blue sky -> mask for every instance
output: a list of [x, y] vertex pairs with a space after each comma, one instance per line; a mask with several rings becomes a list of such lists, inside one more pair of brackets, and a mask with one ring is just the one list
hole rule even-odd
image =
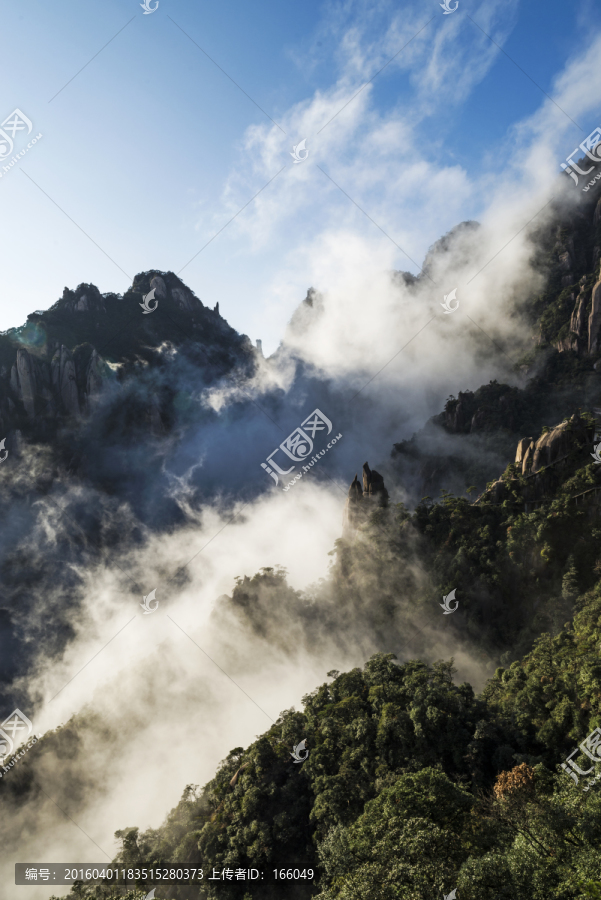
[[[429, 245], [458, 221], [483, 215], [487, 186], [539, 140], [536, 120], [548, 110], [548, 143], [554, 162], [545, 177], [553, 178], [565, 156], [600, 122], [600, 94], [579, 70], [579, 59], [600, 35], [601, 8], [589, 0], [572, 4], [534, 0], [461, 1], [455, 14], [444, 16], [438, 2], [390, 3], [248, 3], [232, 0], [211, 4], [189, 0], [160, 0], [158, 11], [144, 16], [138, 2], [81, 2], [22, 0], [3, 4], [3, 80], [0, 120], [19, 107], [44, 137], [0, 179], [3, 288], [0, 297], [0, 329], [22, 324], [28, 312], [50, 306], [67, 286], [93, 281], [101, 291], [124, 291], [137, 271], [152, 268], [177, 271], [209, 307], [216, 303], [232, 325], [273, 352], [292, 312], [311, 284], [327, 289], [327, 271], [343, 264], [337, 251], [324, 263], [323, 248], [357, 235], [368, 251], [386, 244], [385, 265], [417, 272], [417, 267], [351, 203], [350, 196], [420, 265]], [[543, 94], [579, 97], [563, 115]], [[289, 151], [307, 137], [308, 161], [295, 167]], [[262, 188], [262, 193], [192, 261], [187, 262]], [[351, 97], [406, 43], [405, 49], [349, 104]], [[479, 24], [534, 81], [536, 85], [478, 28]], [[342, 107], [346, 108], [318, 135], [318, 131]], [[226, 71], [220, 72], [193, 40]], [[263, 113], [229, 78], [256, 101]], [[572, 80], [563, 93], [557, 84]]]

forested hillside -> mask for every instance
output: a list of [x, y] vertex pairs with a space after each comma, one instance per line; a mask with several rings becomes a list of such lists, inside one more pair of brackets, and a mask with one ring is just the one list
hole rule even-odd
[[[314, 886], [295, 887], [288, 896], [331, 898], [430, 898], [455, 889], [462, 900], [594, 897], [582, 888], [601, 870], [601, 799], [596, 789], [584, 794], [557, 766], [567, 752], [598, 723], [601, 710], [601, 667], [597, 653], [601, 636], [601, 590], [599, 586], [581, 599], [573, 628], [564, 629], [554, 638], [544, 634], [526, 658], [498, 671], [478, 700], [469, 684], [453, 685], [450, 661], [429, 667], [415, 659], [399, 665], [389, 653], [375, 656], [361, 669], [339, 674], [305, 698], [303, 713], [291, 711], [250, 747], [233, 749], [213, 780], [201, 790], [189, 785], [162, 828], [141, 834], [133, 827], [121, 830], [123, 849], [116, 862], [121, 866], [157, 865], [163, 861], [183, 860], [210, 870], [232, 867], [314, 868], [319, 878]], [[262, 886], [247, 895], [244, 885], [216, 881], [200, 890], [202, 898], [281, 897], [281, 885]], [[291, 762], [289, 748], [306, 737], [310, 756], [300, 767]], [[159, 889], [158, 896], [179, 898], [196, 896], [184, 887]], [[73, 892], [82, 897], [111, 896], [110, 888]]]
[[[422, 900], [456, 889], [459, 900], [575, 898], [595, 895], [584, 887], [601, 873], [601, 802], [598, 785], [585, 792], [586, 778], [577, 785], [559, 766], [577, 745], [601, 723], [601, 560], [598, 506], [573, 503], [571, 496], [598, 481], [598, 467], [577, 445], [553, 498], [530, 512], [524, 512], [523, 479], [512, 465], [506, 474], [507, 496], [500, 504], [484, 499], [476, 505], [447, 494], [440, 504], [425, 500], [412, 514], [400, 506], [377, 508], [354, 535], [338, 542], [335, 568], [318, 601], [323, 618], [316, 624], [299, 596], [285, 586], [285, 573], [270, 570], [240, 581], [231, 598], [222, 598], [219, 615], [229, 606], [249, 628], [280, 601], [280, 616], [297, 616], [308, 641], [323, 628], [339, 627], [351, 615], [365, 615], [365, 626], [385, 632], [395, 622], [395, 578], [421, 565], [431, 582], [415, 580], [415, 622], [442, 616], [437, 603], [454, 585], [460, 609], [443, 623], [490, 653], [495, 649], [505, 660], [478, 698], [469, 684], [454, 685], [452, 659], [428, 665], [406, 652], [402, 663], [391, 652], [374, 655], [361, 670], [329, 673], [329, 680], [305, 698], [303, 712], [289, 710], [251, 746], [234, 748], [207, 786], [189, 785], [161, 828], [143, 833], [133, 826], [122, 828], [119, 867], [182, 860], [209, 870], [236, 867], [315, 869], [316, 882], [286, 887], [288, 897], [351, 900], [368, 897]], [[272, 883], [249, 888], [234, 881], [211, 881], [196, 894], [183, 887], [162, 888], [156, 895], [177, 898], [280, 898], [282, 887]], [[290, 750], [304, 738], [310, 755], [300, 766], [293, 763]], [[84, 889], [77, 897], [110, 896], [111, 889]], [[361, 590], [367, 586], [374, 603], [367, 607]], [[523, 658], [518, 650], [533, 645]]]

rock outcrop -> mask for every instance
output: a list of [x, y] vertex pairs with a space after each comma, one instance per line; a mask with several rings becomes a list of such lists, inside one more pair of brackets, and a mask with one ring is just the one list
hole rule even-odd
[[388, 502], [388, 493], [385, 486], [383, 477], [375, 470], [371, 470], [367, 461], [363, 466], [363, 494], [369, 498], [376, 498], [379, 506], [386, 506]]
[[456, 404], [447, 404], [444, 413], [444, 425], [449, 432], [454, 433], [462, 433], [469, 430], [475, 414], [473, 410], [473, 394], [470, 390], [463, 392], [459, 392]]
[[447, 401], [443, 412], [433, 417], [432, 422], [451, 434], [470, 434], [495, 430], [500, 427], [514, 430], [520, 411], [520, 398], [518, 389], [492, 381], [489, 385], [483, 385], [476, 392], [468, 391], [459, 392], [457, 398], [450, 397]]
[[106, 313], [106, 308], [104, 299], [95, 285], [82, 283], [78, 287], [74, 292], [65, 286], [61, 306], [66, 312], [83, 312]]
[[[205, 307], [189, 288], [182, 283], [171, 287], [170, 292], [171, 298], [179, 309], [189, 313], [197, 313], [205, 310]], [[165, 300], [168, 296], [168, 289], [164, 278], [159, 275], [154, 275], [150, 280], [150, 289], [155, 291], [155, 298], [159, 300]], [[137, 281], [138, 275], [132, 287], [135, 290], [138, 286]], [[214, 312], [218, 315], [218, 307]]]
[[[519, 473], [528, 479], [526, 487], [521, 489], [525, 502], [541, 500], [555, 489], [561, 478], [561, 472], [574, 454], [582, 454], [586, 458], [593, 444], [595, 429], [577, 414], [541, 435], [536, 441], [530, 437], [520, 439], [516, 449], [515, 465]], [[509, 497], [509, 485], [512, 479], [505, 476], [494, 482], [475, 502], [485, 501], [499, 504]]]
[[351, 537], [358, 528], [367, 521], [370, 514], [375, 508], [387, 506], [389, 496], [382, 476], [375, 470], [371, 470], [367, 461], [363, 466], [362, 478], [363, 482], [363, 487], [356, 474], [354, 479], [349, 488], [348, 497], [343, 512], [343, 537]]
[[569, 453], [585, 444], [590, 443], [591, 438], [587, 424], [578, 415], [574, 415], [569, 420], [558, 425], [544, 434], [536, 442], [531, 438], [524, 438], [520, 440], [516, 451], [515, 464], [520, 470], [523, 475], [535, 474], [545, 467], [553, 465], [566, 457]]
[[528, 470], [528, 461], [531, 466], [534, 442], [532, 437], [527, 437], [520, 440], [517, 447], [515, 460], [515, 464], [524, 475]]
[[553, 465], [563, 459], [572, 451], [578, 449], [588, 442], [588, 429], [586, 424], [578, 415], [574, 415], [566, 422], [562, 423], [541, 436], [534, 446], [532, 461], [531, 473], [535, 474], [545, 467]]

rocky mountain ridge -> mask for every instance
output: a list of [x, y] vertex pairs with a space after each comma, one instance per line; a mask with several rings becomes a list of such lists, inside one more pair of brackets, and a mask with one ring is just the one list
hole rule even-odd
[[533, 233], [533, 264], [545, 276], [546, 288], [517, 311], [530, 330], [531, 350], [517, 357], [507, 348], [514, 365], [508, 372], [508, 383], [491, 382], [474, 391], [466, 390], [448, 398], [443, 411], [429, 420], [423, 428], [409, 439], [394, 444], [392, 454], [395, 467], [413, 502], [418, 502], [423, 495], [436, 495], [442, 487], [460, 494], [468, 490], [483, 491], [492, 471], [502, 472], [515, 458], [515, 447], [525, 434], [542, 434], [543, 429], [555, 429], [562, 420], [574, 416], [580, 409], [594, 416], [594, 409], [601, 405], [601, 195], [598, 186], [577, 203], [557, 209], [553, 222]]
[[[0, 433], [9, 439], [15, 428], [37, 440], [49, 439], [62, 424], [90, 414], [93, 401], [108, 383], [118, 384], [135, 368], [163, 365], [166, 347], [184, 348], [209, 379], [229, 372], [234, 366], [253, 367], [255, 351], [247, 337], [239, 334], [220, 316], [218, 303], [214, 309], [207, 308], [174, 273], [153, 271], [136, 275], [131, 287], [123, 296], [111, 293], [101, 294], [95, 285], [82, 283], [74, 290], [65, 288], [62, 297], [47, 310], [30, 314], [24, 326], [0, 334]], [[143, 297], [152, 290], [158, 304], [150, 315], [140, 308]], [[149, 416], [161, 429], [155, 401]]]

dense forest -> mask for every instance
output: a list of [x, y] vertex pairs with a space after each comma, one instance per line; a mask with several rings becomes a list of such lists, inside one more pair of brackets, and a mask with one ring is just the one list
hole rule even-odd
[[[346, 673], [329, 672], [329, 681], [304, 698], [303, 712], [289, 711], [251, 746], [234, 748], [205, 788], [189, 785], [161, 828], [143, 833], [133, 826], [117, 832], [123, 843], [118, 866], [157, 865], [165, 861], [187, 861], [204, 868], [314, 868], [316, 884], [287, 888], [287, 896], [333, 898], [429, 898], [456, 889], [459, 898], [570, 898], [595, 896], [594, 875], [601, 871], [601, 801], [596, 786], [584, 792], [585, 778], [577, 786], [559, 767], [571, 750], [601, 723], [601, 565], [598, 530], [590, 510], [569, 502], [569, 491], [594, 481], [597, 468], [588, 462], [566, 480], [551, 503], [528, 514], [520, 510], [518, 482], [502, 505], [478, 504], [448, 496], [439, 504], [425, 502], [411, 516], [402, 508], [376, 514], [356, 538], [371, 559], [393, 556], [407, 533], [422, 541], [429, 566], [470, 587], [460, 593], [465, 629], [482, 631], [482, 640], [523, 640], [523, 620], [542, 598], [548, 619], [563, 615], [573, 620], [534, 639], [533, 650], [498, 670], [478, 698], [469, 684], [454, 685], [452, 660], [428, 665], [415, 658], [400, 663], [391, 652], [374, 655], [363, 667]], [[167, 898], [280, 898], [281, 885], [264, 885], [249, 894], [243, 884], [214, 881], [195, 895], [183, 887], [161, 888]], [[264, 572], [234, 592], [232, 602], [258, 598], [263, 588], [274, 590], [283, 573]], [[307, 740], [308, 759], [297, 767], [289, 752], [302, 738]], [[506, 598], [502, 610], [484, 617], [482, 597]], [[111, 897], [111, 888], [80, 889], [75, 897]], [[338, 572], [341, 592], [347, 589], [353, 573]], [[339, 564], [350, 547], [338, 545]]]

